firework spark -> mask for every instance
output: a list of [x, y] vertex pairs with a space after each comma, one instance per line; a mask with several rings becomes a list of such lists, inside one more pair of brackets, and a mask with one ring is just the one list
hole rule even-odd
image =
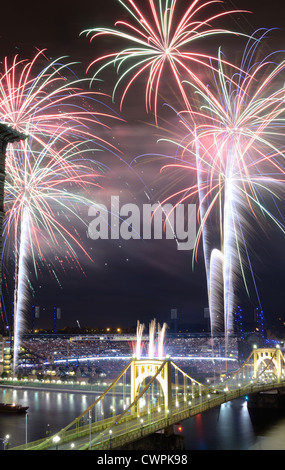
[[[216, 97], [213, 93], [206, 93], [191, 82], [189, 86], [194, 89], [202, 104], [200, 109], [191, 113], [191, 119], [187, 119], [188, 112], [183, 110], [179, 115], [185, 131], [185, 137], [179, 145], [181, 152], [181, 162], [164, 166], [178, 168], [196, 173], [197, 183], [180, 191], [184, 201], [195, 194], [199, 194], [199, 208], [201, 223], [197, 238], [195, 256], [201, 239], [203, 242], [208, 285], [209, 304], [212, 309], [212, 315], [220, 318], [223, 313], [226, 334], [232, 333], [235, 302], [235, 293], [238, 280], [241, 276], [248, 294], [249, 290], [245, 272], [249, 267], [255, 287], [256, 286], [247, 243], [255, 222], [262, 231], [260, 215], [275, 224], [285, 233], [285, 226], [268, 207], [268, 201], [278, 201], [278, 195], [284, 182], [284, 144], [283, 140], [285, 123], [284, 106], [285, 90], [282, 75], [285, 70], [285, 61], [278, 63], [277, 57], [272, 56], [253, 62], [257, 52], [257, 47], [268, 31], [261, 31], [259, 37], [257, 32], [248, 42], [242, 58], [241, 69], [246, 69], [248, 73], [233, 73], [231, 80], [225, 79], [224, 62], [219, 60], [220, 73], [214, 76], [212, 88], [216, 88]], [[215, 218], [215, 208], [217, 208], [220, 230], [220, 247], [214, 252], [210, 244], [212, 223]], [[224, 299], [221, 312], [213, 313], [219, 309], [216, 300], [222, 282]], [[217, 326], [217, 319], [212, 317], [212, 324]], [[195, 121], [193, 125], [193, 114]]]
[[136, 340], [135, 344], [133, 346], [133, 352], [136, 358], [136, 359], [140, 359], [142, 355], [144, 345], [142, 340], [143, 338], [143, 334], [145, 327], [145, 325], [140, 323], [141, 322], [137, 321]]
[[[25, 326], [25, 313], [27, 309], [27, 300], [29, 296], [29, 274], [28, 265], [32, 262], [34, 271], [37, 275], [39, 260], [45, 263], [47, 251], [66, 251], [65, 257], [68, 258], [79, 267], [80, 265], [77, 255], [78, 250], [82, 251], [91, 261], [91, 258], [81, 242], [75, 227], [77, 222], [87, 227], [86, 223], [80, 214], [80, 208], [89, 207], [94, 204], [94, 189], [100, 188], [100, 179], [103, 175], [99, 172], [94, 163], [83, 159], [84, 149], [86, 142], [67, 145], [61, 148], [60, 159], [54, 159], [49, 146], [43, 149], [30, 138], [24, 145], [15, 146], [8, 149], [6, 162], [7, 174], [5, 189], [5, 216], [3, 233], [4, 239], [4, 255], [9, 256], [14, 250], [15, 262], [14, 330], [15, 343], [14, 367], [17, 361], [17, 350], [19, 343], [19, 338]], [[52, 273], [56, 273], [48, 261], [48, 268]]]
[[[72, 70], [72, 66], [76, 66], [74, 62], [67, 62], [65, 57], [58, 58], [51, 62], [45, 57], [45, 50], [37, 52], [32, 60], [20, 60], [16, 55], [10, 64], [6, 57], [4, 61], [4, 68], [0, 77], [0, 120], [23, 134], [31, 136], [34, 141], [45, 147], [48, 141], [56, 136], [68, 144], [73, 139], [91, 139], [96, 140], [99, 147], [116, 150], [107, 140], [102, 137], [104, 128], [111, 129], [105, 122], [109, 120], [120, 119], [103, 101], [108, 95], [98, 92], [84, 91], [85, 84], [90, 80], [78, 79]], [[52, 151], [55, 157], [57, 147], [53, 147]], [[100, 129], [96, 134], [96, 127]]]
[[[15, 261], [15, 273], [14, 318], [15, 344], [19, 344], [19, 336], [24, 324], [29, 279], [26, 268], [31, 260], [36, 274], [41, 271], [41, 266], [46, 265], [53, 276], [59, 282], [57, 268], [45, 258], [46, 247], [56, 250], [62, 248], [66, 251], [65, 260], [72, 261], [83, 272], [77, 257], [78, 248], [89, 256], [73, 225], [74, 220], [84, 224], [77, 210], [79, 206], [94, 204], [94, 199], [89, 199], [88, 189], [98, 187], [98, 176], [102, 176], [99, 170], [107, 167], [94, 159], [93, 152], [99, 151], [121, 157], [121, 153], [109, 140], [110, 125], [116, 120], [122, 120], [104, 101], [107, 96], [105, 93], [85, 91], [88, 79], [80, 80], [71, 69], [76, 63], [67, 62], [65, 56], [49, 62], [43, 50], [37, 52], [32, 60], [20, 60], [16, 55], [10, 64], [6, 57], [0, 79], [0, 120], [28, 137], [28, 141], [17, 146], [8, 146], [6, 166], [5, 206], [4, 245], [5, 255], [14, 251]], [[89, 160], [84, 159], [85, 153], [89, 151]]]
[[[205, 86], [199, 75], [198, 69], [202, 66], [209, 70], [213, 67], [213, 62], [216, 58], [206, 53], [198, 52], [197, 46], [200, 40], [210, 39], [214, 36], [224, 34], [238, 34], [222, 28], [212, 28], [211, 25], [222, 18], [241, 11], [222, 11], [210, 16], [202, 17], [204, 10], [211, 7], [213, 3], [222, 4], [220, 0], [204, 2], [197, 0], [192, 1], [183, 14], [179, 11], [179, 2], [175, 0], [160, 0], [156, 2], [149, 0], [141, 8], [135, 0], [118, 1], [125, 8], [130, 16], [130, 21], [117, 21], [115, 25], [119, 29], [95, 28], [81, 32], [91, 36], [91, 41], [100, 36], [111, 36], [129, 41], [133, 46], [114, 53], [108, 54], [96, 59], [89, 65], [88, 69], [102, 61], [105, 62], [94, 75], [95, 78], [102, 70], [111, 65], [115, 66], [120, 76], [114, 88], [113, 99], [121, 83], [126, 79], [127, 83], [122, 94], [121, 107], [128, 92], [135, 81], [147, 71], [149, 72], [145, 90], [145, 105], [148, 112], [153, 109], [157, 123], [158, 98], [162, 77], [169, 70], [189, 111], [191, 106], [182, 81], [186, 77], [205, 90]], [[169, 73], [166, 79], [169, 80]]]

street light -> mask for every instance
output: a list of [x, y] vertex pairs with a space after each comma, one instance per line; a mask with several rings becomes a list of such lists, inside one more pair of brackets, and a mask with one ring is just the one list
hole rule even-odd
[[50, 426], [51, 425], [47, 424], [46, 436], [49, 436], [50, 434]]
[[3, 450], [6, 450], [6, 447], [8, 447], [9, 443], [10, 434], [9, 436], [8, 434], [4, 437], [6, 438], [1, 438], [0, 440], [3, 441]]
[[25, 441], [27, 447], [28, 439], [28, 413], [26, 413], [26, 422], [25, 437]]
[[57, 435], [53, 437], [53, 442], [54, 442], [56, 446], [56, 450], [58, 450], [58, 444], [60, 440], [60, 437]]
[[92, 418], [92, 412], [93, 411], [89, 410], [89, 448], [91, 451], [91, 434]]

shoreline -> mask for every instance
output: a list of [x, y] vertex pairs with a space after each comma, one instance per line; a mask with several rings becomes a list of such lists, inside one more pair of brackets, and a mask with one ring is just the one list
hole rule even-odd
[[[53, 387], [55, 386], [49, 387], [48, 386], [26, 385], [28, 384], [22, 385], [0, 384], [0, 389], [7, 388], [19, 390], [34, 390], [48, 392], [72, 393], [87, 394], [95, 394], [102, 395], [106, 389], [107, 385], [105, 389], [97, 390], [90, 390], [74, 388], [69, 388]], [[122, 394], [122, 392], [116, 391], [112, 393], [114, 393], [118, 395]]]

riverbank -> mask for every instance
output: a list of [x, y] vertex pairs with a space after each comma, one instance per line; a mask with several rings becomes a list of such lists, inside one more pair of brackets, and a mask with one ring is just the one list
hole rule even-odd
[[[1, 380], [0, 383], [0, 388], [6, 388], [20, 390], [37, 390], [44, 391], [68, 393], [91, 394], [103, 394], [109, 384], [94, 385], [82, 384], [55, 384], [39, 383], [24, 381], [26, 382], [12, 381]], [[113, 393], [120, 395], [121, 393], [117, 391]]]

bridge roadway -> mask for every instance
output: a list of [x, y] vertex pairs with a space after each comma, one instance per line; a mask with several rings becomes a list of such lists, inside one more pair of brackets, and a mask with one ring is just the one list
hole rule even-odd
[[207, 394], [191, 399], [191, 405], [187, 402], [183, 401], [173, 408], [171, 413], [165, 417], [165, 413], [164, 409], [158, 411], [152, 412], [150, 417], [146, 414], [138, 416], [126, 416], [123, 421], [114, 425], [116, 417], [109, 418], [90, 425], [81, 426], [80, 428], [70, 430], [60, 437], [59, 442], [55, 443], [54, 438], [44, 439], [11, 449], [12, 450], [100, 450], [117, 449], [122, 446], [167, 428], [172, 425], [180, 422], [229, 401], [254, 393], [280, 389], [285, 387], [285, 381], [281, 381], [262, 384], [263, 383], [252, 383], [230, 390]]

